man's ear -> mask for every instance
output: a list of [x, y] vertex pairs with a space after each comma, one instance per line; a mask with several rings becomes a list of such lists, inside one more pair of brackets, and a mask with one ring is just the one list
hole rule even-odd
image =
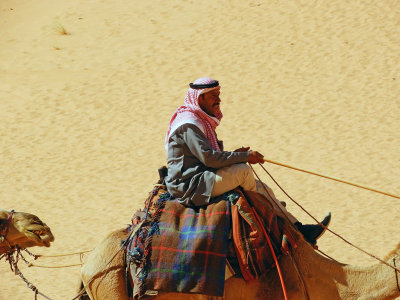
[[198, 102], [199, 106], [203, 109], [204, 98], [204, 94], [201, 94], [198, 99]]

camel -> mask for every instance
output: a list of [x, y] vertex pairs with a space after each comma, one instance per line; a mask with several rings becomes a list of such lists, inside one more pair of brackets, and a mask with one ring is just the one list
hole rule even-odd
[[[297, 248], [291, 249], [291, 254], [280, 256], [279, 264], [282, 270], [287, 292], [288, 299], [322, 299], [326, 300], [347, 299], [394, 299], [400, 295], [400, 274], [396, 274], [393, 269], [382, 263], [378, 263], [371, 266], [356, 266], [344, 264], [327, 258], [319, 254], [294, 228], [292, 233], [297, 243]], [[87, 258], [81, 269], [81, 287], [85, 285], [87, 294], [80, 299], [100, 300], [105, 299], [128, 299], [124, 276], [124, 252], [121, 247], [121, 241], [127, 237], [128, 233], [123, 230], [117, 230], [108, 235], [93, 251]], [[203, 299], [284, 299], [284, 298], [276, 267], [252, 282], [246, 283], [241, 277], [232, 277], [226, 280], [224, 294], [222, 298], [196, 294], [166, 293], [160, 293], [149, 299], [172, 299], [176, 300]], [[400, 262], [400, 244], [385, 258], [388, 264], [399, 266]]]
[[54, 237], [49, 227], [44, 223], [35, 215], [23, 212], [10, 212], [0, 208], [0, 255], [7, 253], [13, 250], [16, 245], [21, 249], [23, 249], [34, 246], [49, 247], [50, 243], [54, 241]]

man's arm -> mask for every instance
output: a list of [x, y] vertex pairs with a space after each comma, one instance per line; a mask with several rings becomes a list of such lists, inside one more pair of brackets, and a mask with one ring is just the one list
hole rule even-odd
[[197, 126], [190, 124], [185, 124], [185, 126], [183, 134], [183, 138], [191, 153], [205, 165], [208, 167], [214, 168], [216, 169], [224, 167], [229, 166], [236, 163], [245, 163], [249, 161], [250, 152], [238, 152], [216, 151], [211, 148], [208, 140], [205, 136]]

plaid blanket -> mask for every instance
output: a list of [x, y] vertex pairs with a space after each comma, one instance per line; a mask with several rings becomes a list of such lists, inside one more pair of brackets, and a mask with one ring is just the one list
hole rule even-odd
[[146, 291], [157, 290], [167, 292], [200, 293], [215, 296], [222, 296], [224, 289], [226, 259], [229, 233], [231, 225], [231, 217], [230, 202], [225, 200], [221, 197], [215, 199], [213, 203], [204, 208], [188, 208], [171, 199], [165, 191], [161, 190], [150, 199], [151, 203], [147, 203], [150, 220], [142, 224], [142, 228], [136, 232], [135, 236], [131, 237], [127, 251], [131, 265], [131, 274], [133, 278], [133, 297], [140, 298]]

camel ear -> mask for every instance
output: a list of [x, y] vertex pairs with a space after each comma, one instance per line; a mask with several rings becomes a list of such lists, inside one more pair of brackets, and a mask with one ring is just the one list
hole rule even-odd
[[9, 212], [6, 211], [2, 209], [0, 209], [0, 224], [3, 224], [1, 223], [7, 221], [8, 215], [9, 217]]
[[4, 217], [0, 216], [0, 234], [1, 234], [3, 230], [7, 225], [7, 218], [3, 219], [3, 218]]

